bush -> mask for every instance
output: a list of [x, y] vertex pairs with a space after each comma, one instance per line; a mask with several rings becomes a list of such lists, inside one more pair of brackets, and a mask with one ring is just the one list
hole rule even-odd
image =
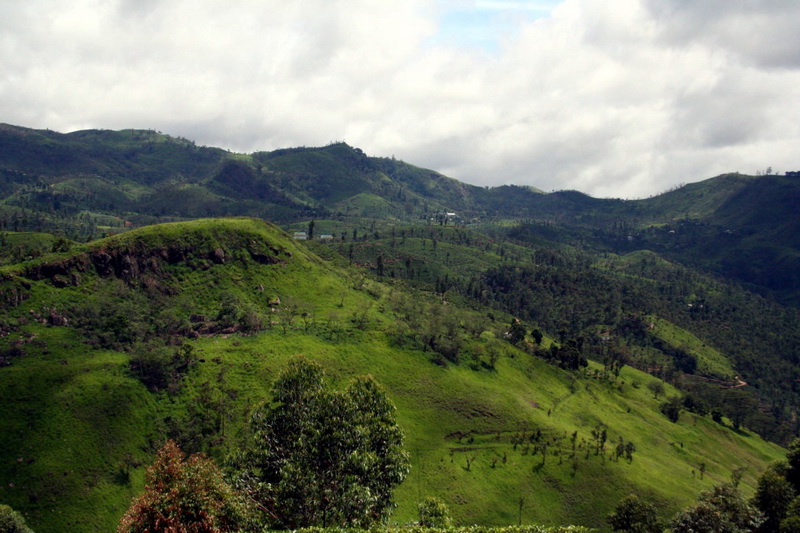
[[24, 519], [21, 514], [13, 510], [10, 506], [6, 505], [0, 504], [0, 533], [33, 533], [31, 529], [26, 524]]
[[173, 441], [169, 441], [159, 450], [155, 463], [147, 470], [145, 492], [136, 499], [122, 518], [117, 533], [142, 533], [150, 531], [181, 531], [197, 533], [226, 532], [238, 531], [251, 524], [249, 507], [241, 496], [235, 492], [223, 479], [221, 470], [204, 454], [196, 454], [186, 459], [183, 453]]
[[153, 392], [165, 390], [176, 390], [181, 379], [197, 361], [191, 345], [185, 344], [175, 349], [153, 344], [138, 345], [134, 348], [130, 359], [129, 366], [131, 373]]
[[679, 420], [682, 404], [681, 398], [676, 397], [671, 397], [665, 402], [661, 404], [660, 409], [663, 414], [672, 422], [675, 423]]
[[760, 511], [746, 502], [732, 485], [721, 485], [702, 493], [698, 498], [697, 503], [679, 512], [673, 520], [672, 525], [672, 533], [741, 533], [756, 530], [763, 522], [764, 518]]
[[614, 531], [641, 533], [658, 533], [662, 531], [662, 527], [658, 520], [656, 510], [654, 506], [648, 502], [641, 500], [636, 495], [630, 495], [619, 502], [614, 511], [608, 516], [608, 521]]
[[428, 497], [418, 506], [419, 514], [419, 525], [423, 527], [440, 528], [446, 528], [451, 527], [452, 521], [448, 507], [441, 499], [433, 497]]

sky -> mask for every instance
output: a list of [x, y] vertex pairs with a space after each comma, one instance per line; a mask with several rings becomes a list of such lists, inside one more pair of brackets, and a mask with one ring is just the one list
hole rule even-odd
[[240, 153], [344, 141], [374, 157], [394, 157], [475, 185], [529, 184], [545, 191], [575, 189], [596, 197], [641, 198], [728, 172], [756, 173], [800, 170], [800, 2], [791, 0], [159, 0], [0, 0], [0, 122], [66, 132], [84, 129], [151, 129]]

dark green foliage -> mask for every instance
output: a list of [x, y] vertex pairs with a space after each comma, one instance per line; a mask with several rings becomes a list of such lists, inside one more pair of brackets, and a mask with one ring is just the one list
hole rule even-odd
[[788, 447], [787, 454], [787, 463], [788, 465], [785, 474], [786, 479], [796, 491], [800, 492], [800, 438], [793, 440]]
[[136, 498], [120, 521], [117, 533], [143, 533], [159, 531], [180, 531], [200, 533], [230, 532], [241, 531], [252, 524], [252, 511], [244, 498], [238, 494], [224, 481], [221, 470], [208, 458], [201, 454], [193, 455], [187, 459], [175, 443], [169, 440], [158, 452], [155, 462], [147, 469], [145, 493]]
[[654, 399], [658, 399], [659, 396], [664, 394], [665, 390], [663, 382], [659, 381], [650, 381], [647, 385], [648, 389], [650, 389], [653, 394]]
[[526, 331], [524, 326], [520, 322], [519, 320], [514, 320], [511, 324], [508, 334], [510, 342], [514, 344], [518, 344], [522, 342], [525, 338]]
[[655, 507], [650, 503], [637, 497], [636, 495], [629, 495], [618, 504], [608, 518], [609, 525], [616, 531], [635, 533], [657, 533], [661, 532], [663, 528], [659, 521]]
[[395, 422], [394, 409], [371, 377], [357, 378], [343, 392], [329, 391], [324, 382], [321, 367], [302, 358], [294, 358], [273, 387], [274, 404], [263, 405], [254, 412], [251, 424], [252, 436], [246, 450], [233, 459], [242, 488], [267, 511], [265, 518], [284, 528], [315, 526], [366, 527], [384, 520], [393, 505], [392, 491], [405, 478], [409, 469], [407, 456], [402, 447], [403, 436]]
[[759, 478], [756, 493], [753, 498], [753, 505], [757, 507], [765, 517], [764, 523], [760, 526], [759, 531], [768, 532], [776, 531], [787, 516], [787, 512], [790, 504], [795, 497], [796, 491], [785, 478], [787, 467], [787, 462], [778, 462], [770, 465]]
[[674, 423], [679, 420], [680, 414], [682, 407], [682, 402], [681, 398], [677, 397], [671, 397], [665, 402], [661, 404], [660, 409], [663, 414], [672, 422]]
[[790, 503], [786, 511], [786, 516], [780, 523], [779, 531], [782, 533], [800, 533], [800, 497], [795, 497]]
[[553, 344], [548, 351], [542, 352], [537, 352], [537, 354], [543, 354], [545, 358], [563, 368], [571, 370], [577, 370], [588, 365], [588, 361], [586, 356], [583, 352], [583, 339], [571, 339], [567, 341], [560, 346]]
[[697, 502], [677, 514], [672, 522], [672, 532], [677, 533], [745, 533], [755, 531], [765, 519], [760, 511], [746, 502], [742, 497], [738, 490], [731, 485], [720, 485], [702, 493], [698, 498]]
[[697, 414], [701, 416], [704, 416], [708, 414], [709, 410], [707, 403], [703, 400], [694, 396], [690, 392], [684, 396], [683, 401], [683, 408], [689, 411]]
[[23, 517], [9, 506], [8, 505], [0, 504], [0, 533], [33, 533], [33, 531], [27, 526]]
[[152, 391], [172, 390], [174, 392], [178, 387], [181, 377], [188, 372], [197, 361], [191, 345], [185, 344], [177, 348], [172, 348], [154, 345], [142, 345], [135, 347], [132, 351], [130, 362], [131, 373]]
[[419, 504], [419, 526], [424, 527], [442, 529], [452, 527], [452, 521], [449, 509], [445, 503], [440, 499], [435, 497], [429, 497]]

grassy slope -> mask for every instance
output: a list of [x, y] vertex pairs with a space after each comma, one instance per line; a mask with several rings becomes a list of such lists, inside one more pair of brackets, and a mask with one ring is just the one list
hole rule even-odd
[[[24, 344], [27, 355], [0, 369], [0, 396], [9, 414], [0, 420], [0, 433], [12, 436], [0, 442], [0, 499], [25, 512], [36, 531], [109, 531], [141, 485], [144, 466], [163, 437], [162, 418], [187, 416], [209, 385], [215, 398], [235, 390], [235, 399], [214, 404], [225, 422], [224, 441], [211, 451], [218, 459], [232, 445], [251, 405], [267, 397], [269, 385], [290, 356], [301, 353], [322, 363], [337, 382], [369, 371], [382, 383], [397, 406], [414, 469], [397, 493], [399, 506], [392, 520], [402, 523], [415, 518], [416, 503], [429, 494], [444, 497], [460, 523], [514, 524], [523, 497], [522, 522], [579, 523], [600, 526], [608, 509], [631, 491], [651, 496], [667, 516], [713, 483], [726, 480], [734, 467], [747, 466], [744, 482], [748, 492], [765, 463], [782, 455], [782, 450], [747, 433], [735, 433], [706, 419], [684, 414], [676, 425], [663, 418], [645, 384], [651, 377], [626, 368], [616, 383], [570, 374], [509, 348], [514, 357], [501, 358], [496, 371], [433, 365], [426, 353], [393, 347], [383, 331], [395, 321], [388, 301], [392, 289], [339, 270], [309, 254], [276, 229], [252, 220], [204, 221], [147, 228], [77, 249], [77, 253], [98, 249], [153, 250], [179, 241], [199, 252], [219, 246], [230, 253], [225, 265], [194, 260], [194, 269], [182, 262], [168, 267], [182, 294], [176, 299], [184, 309], [213, 314], [221, 291], [230, 291], [262, 310], [274, 295], [307, 311], [316, 327], [297, 320], [285, 335], [279, 325], [253, 337], [213, 335], [192, 342], [203, 360], [174, 397], [151, 394], [125, 371], [128, 355], [84, 346], [74, 329], [28, 324], [21, 329], [35, 339]], [[608, 461], [580, 447], [574, 472], [567, 439], [551, 445], [546, 462], [511, 443], [512, 436], [539, 429], [552, 438], [579, 431], [578, 445], [601, 423], [608, 428], [610, 449], [620, 436], [637, 446], [632, 463]], [[31, 298], [12, 312], [18, 321], [32, 310], [55, 305], [62, 309], [98, 290], [110, 297], [116, 285], [87, 271], [80, 286], [55, 290], [46, 280], [31, 282]], [[280, 251], [283, 263], [259, 265], [234, 252], [257, 241]], [[319, 333], [327, 322], [341, 323], [350, 333], [333, 340]], [[369, 325], [363, 330], [353, 328], [349, 318], [366, 310]], [[705, 480], [692, 476], [702, 462], [707, 465]], [[456, 431], [467, 435], [461, 439], [446, 437]]]

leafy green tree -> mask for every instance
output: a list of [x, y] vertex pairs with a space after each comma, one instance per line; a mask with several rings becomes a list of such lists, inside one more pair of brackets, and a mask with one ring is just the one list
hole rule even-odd
[[765, 520], [759, 531], [777, 531], [781, 523], [787, 516], [787, 511], [796, 494], [794, 489], [785, 478], [785, 473], [788, 465], [784, 460], [770, 465], [759, 478], [756, 493], [753, 498], [753, 504], [765, 515]]
[[618, 531], [636, 533], [656, 533], [661, 532], [663, 528], [659, 521], [655, 507], [647, 501], [642, 500], [635, 495], [629, 495], [618, 503], [614, 510], [608, 517], [608, 521], [614, 531]]
[[743, 533], [755, 531], [765, 519], [760, 511], [744, 500], [738, 490], [731, 485], [726, 484], [717, 486], [708, 491], [704, 491], [698, 498], [697, 502], [677, 514], [672, 522], [672, 533]]
[[[800, 533], [800, 497], [796, 497], [789, 505], [786, 511], [786, 517], [780, 523], [780, 528], [772, 531], [780, 531], [780, 533]], [[767, 531], [764, 527], [761, 531]]]
[[665, 390], [664, 386], [662, 382], [657, 380], [648, 382], [647, 386], [649, 390], [653, 393], [654, 399], [658, 399], [659, 396], [664, 394]]
[[800, 437], [792, 441], [788, 447], [787, 456], [787, 468], [785, 474], [785, 478], [793, 487], [796, 491], [800, 492]]
[[403, 436], [395, 421], [394, 409], [372, 377], [358, 377], [343, 391], [328, 391], [321, 367], [303, 358], [294, 358], [273, 386], [273, 403], [256, 408], [251, 420], [252, 434], [248, 448], [233, 458], [232, 464], [239, 472], [239, 484], [266, 512], [273, 526], [290, 529], [313, 526], [365, 527], [384, 520], [393, 506], [393, 492], [409, 471], [408, 457], [402, 447]]
[[531, 337], [532, 335], [534, 341], [537, 346], [540, 346], [543, 340], [544, 336], [542, 332], [537, 328], [536, 328], [531, 331]]
[[448, 507], [441, 499], [434, 497], [428, 497], [418, 506], [419, 516], [419, 525], [423, 527], [436, 528], [444, 529], [452, 526], [452, 521]]
[[24, 519], [21, 514], [14, 510], [9, 505], [0, 504], [0, 533], [34, 533], [26, 524]]
[[679, 419], [682, 405], [682, 401], [679, 397], [675, 396], [676, 397], [671, 397], [665, 402], [661, 404], [660, 409], [661, 411], [671, 422], [676, 423]]
[[158, 452], [155, 462], [147, 469], [145, 492], [134, 500], [131, 506], [122, 518], [117, 533], [142, 533], [154, 531], [176, 531], [196, 533], [213, 533], [239, 531], [251, 524], [250, 505], [224, 481], [221, 470], [204, 454], [196, 454], [186, 459], [185, 455], [173, 441], [168, 441]]
[[508, 335], [509, 341], [514, 344], [517, 344], [521, 342], [525, 339], [526, 330], [519, 320], [515, 319], [511, 323]]

